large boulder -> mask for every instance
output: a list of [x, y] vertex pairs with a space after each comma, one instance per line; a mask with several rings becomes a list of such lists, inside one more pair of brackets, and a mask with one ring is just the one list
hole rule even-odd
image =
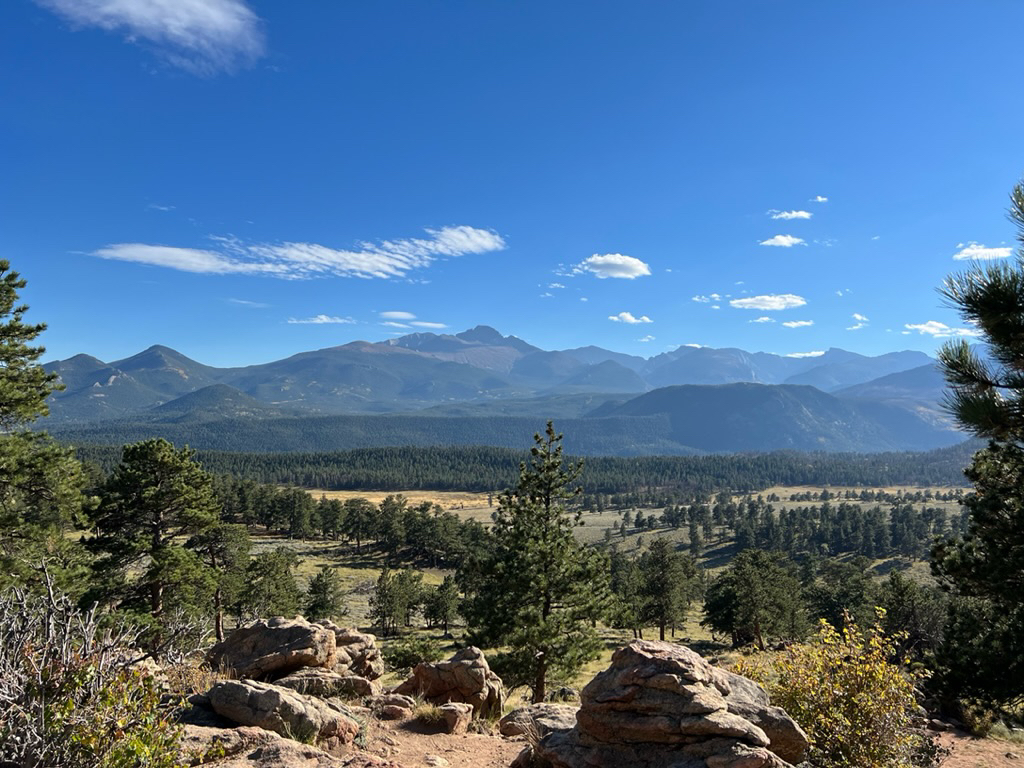
[[434, 705], [452, 702], [471, 704], [477, 717], [497, 716], [501, 713], [505, 694], [501, 679], [491, 671], [482, 651], [472, 646], [460, 650], [448, 661], [432, 663], [424, 662], [416, 666], [411, 677], [394, 689], [395, 693], [412, 696], [419, 696]]
[[333, 748], [352, 743], [360, 731], [360, 724], [342, 708], [326, 701], [300, 694], [288, 688], [252, 680], [228, 680], [215, 683], [207, 695], [212, 709], [219, 715], [241, 725], [255, 726], [295, 740], [323, 745]]
[[363, 633], [351, 628], [344, 628], [325, 620], [321, 625], [335, 634], [336, 658], [333, 671], [344, 676], [352, 675], [374, 680], [382, 676], [385, 668], [384, 661], [376, 644], [376, 638], [373, 634]]
[[596, 676], [581, 692], [581, 704], [575, 727], [569, 730], [553, 730], [517, 762], [559, 768], [601, 768], [626, 765], [642, 768], [787, 768], [790, 764], [770, 749], [771, 739], [760, 726], [731, 710], [726, 696], [744, 687], [724, 676], [691, 649], [670, 643], [638, 640], [614, 653], [610, 667]]
[[771, 706], [768, 695], [759, 684], [743, 676], [715, 667], [714, 672], [714, 684], [724, 696], [729, 712], [740, 716], [756, 725], [769, 737], [771, 751], [789, 763], [799, 763], [805, 758], [809, 743], [807, 734], [782, 708]]
[[206, 659], [213, 669], [235, 676], [267, 681], [273, 681], [305, 668], [323, 669], [345, 677], [356, 676], [371, 680], [383, 675], [384, 663], [376, 644], [375, 636], [339, 626], [329, 621], [314, 623], [299, 617], [292, 619], [276, 617], [265, 620], [258, 620], [237, 629], [210, 650]]
[[207, 661], [213, 669], [237, 676], [262, 680], [272, 680], [304, 667], [333, 668], [337, 659], [335, 633], [326, 627], [311, 623], [301, 618], [291, 619], [275, 617], [267, 620], [258, 620], [235, 630], [223, 641], [214, 645], [207, 656]]
[[498, 726], [500, 734], [509, 737], [535, 735], [542, 738], [552, 731], [568, 731], [575, 726], [578, 707], [564, 704], [546, 703], [537, 703], [513, 710], [500, 719]]

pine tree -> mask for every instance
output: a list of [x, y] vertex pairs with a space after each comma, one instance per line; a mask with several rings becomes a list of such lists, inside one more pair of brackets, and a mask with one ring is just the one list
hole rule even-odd
[[235, 607], [235, 614], [241, 619], [252, 619], [276, 616], [294, 617], [300, 609], [302, 593], [295, 579], [294, 570], [298, 563], [298, 558], [294, 551], [284, 547], [280, 547], [273, 551], [263, 553], [252, 558], [246, 570], [246, 583]]
[[668, 540], [660, 538], [652, 541], [650, 548], [640, 559], [639, 567], [642, 583], [641, 589], [644, 599], [643, 619], [659, 626], [659, 640], [665, 640], [666, 627], [675, 627], [683, 622], [688, 608], [697, 591], [698, 579], [697, 567], [693, 558], [674, 551]]
[[[95, 566], [105, 585], [106, 597], [128, 608], [145, 609], [159, 624], [169, 598], [177, 604], [185, 593], [210, 577], [198, 556], [178, 543], [182, 537], [199, 535], [218, 521], [219, 505], [213, 492], [211, 476], [195, 462], [193, 453], [188, 447], [178, 450], [166, 440], [157, 438], [124, 447], [121, 461], [102, 490], [101, 502], [93, 517], [95, 534], [86, 545], [100, 556]], [[209, 605], [175, 605], [197, 611], [209, 609]], [[172, 594], [176, 587], [181, 594]]]
[[83, 505], [81, 468], [69, 449], [59, 446], [43, 433], [30, 431], [27, 426], [48, 412], [46, 398], [58, 387], [56, 376], [45, 371], [38, 361], [45, 349], [32, 343], [45, 329], [45, 324], [31, 324], [24, 322], [28, 307], [18, 303], [19, 293], [27, 284], [6, 260], [0, 260], [0, 584], [10, 581], [24, 582], [34, 578], [32, 568], [42, 559], [53, 555], [51, 573], [62, 587], [79, 594], [83, 588], [81, 576], [84, 558], [79, 546], [64, 535], [75, 517], [80, 514]]
[[305, 616], [311, 620], [324, 619], [333, 619], [347, 614], [340, 580], [335, 570], [329, 566], [322, 566], [317, 574], [311, 580], [307, 589], [305, 603]]
[[245, 526], [240, 524], [217, 523], [190, 539], [187, 546], [198, 554], [204, 566], [212, 572], [215, 584], [213, 596], [214, 631], [218, 643], [224, 639], [223, 616], [226, 607], [236, 602], [244, 587], [246, 571], [250, 558], [251, 541]]
[[951, 690], [1005, 703], [1024, 699], [1024, 460], [1024, 230], [1024, 181], [1013, 188], [1009, 216], [1018, 228], [1019, 247], [1014, 262], [979, 266], [948, 278], [941, 292], [981, 334], [988, 362], [962, 339], [945, 344], [939, 353], [939, 362], [951, 389], [946, 404], [959, 423], [974, 434], [991, 439], [988, 448], [978, 452], [966, 473], [976, 490], [962, 502], [968, 513], [967, 535], [941, 543], [933, 551], [933, 570], [943, 583], [954, 592], [946, 641], [940, 654], [940, 680]]
[[596, 656], [600, 646], [592, 622], [603, 613], [608, 598], [606, 561], [595, 551], [578, 544], [572, 531], [581, 521], [581, 511], [567, 509], [567, 504], [582, 492], [575, 484], [582, 470], [582, 462], [565, 463], [561, 439], [549, 422], [544, 436], [536, 435], [529, 461], [521, 463], [517, 487], [501, 493], [492, 533], [494, 546], [481, 571], [487, 578], [471, 578], [466, 610], [474, 642], [489, 647], [510, 647], [507, 668], [514, 677], [532, 686], [534, 702], [544, 701], [548, 672], [571, 675]]

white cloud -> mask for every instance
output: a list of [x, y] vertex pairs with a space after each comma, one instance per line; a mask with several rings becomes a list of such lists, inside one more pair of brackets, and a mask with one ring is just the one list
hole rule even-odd
[[587, 302], [590, 300], [586, 297], [581, 297], [580, 300], [582, 302]]
[[754, 323], [773, 323], [777, 321], [769, 316], [763, 316], [749, 321], [747, 322]]
[[826, 352], [822, 350], [815, 350], [815, 351], [795, 353], [786, 354], [785, 357], [792, 358], [811, 358], [823, 356]]
[[806, 219], [812, 218], [812, 213], [807, 211], [801, 210], [782, 211], [776, 210], [770, 210], [768, 213], [773, 220], [783, 220]]
[[437, 322], [419, 321], [411, 321], [409, 325], [422, 328], [433, 329], [443, 329], [449, 326], [446, 324]]
[[953, 328], [941, 322], [932, 320], [919, 324], [904, 324], [905, 332], [916, 331], [922, 335], [929, 335], [936, 338], [959, 337], [976, 337], [981, 335], [981, 332], [975, 329], [965, 328]]
[[696, 295], [691, 298], [692, 301], [700, 303], [708, 303], [720, 301], [722, 297], [721, 294], [713, 293], [708, 295]]
[[229, 298], [227, 301], [234, 304], [251, 308], [268, 308], [272, 305], [266, 303], [234, 298]]
[[384, 321], [380, 323], [382, 326], [398, 328], [405, 329], [409, 329], [411, 326], [408, 324], [392, 321]]
[[636, 317], [626, 310], [616, 315], [609, 316], [608, 319], [616, 322], [620, 322], [630, 324], [636, 324], [649, 323], [653, 322], [650, 318], [645, 315], [641, 315], [640, 317]]
[[638, 339], [637, 340], [637, 341], [646, 343], [655, 340], [655, 337], [652, 335], [647, 335], [643, 337]]
[[405, 311], [383, 311], [378, 313], [379, 317], [390, 320], [412, 320], [416, 318], [415, 314]]
[[124, 33], [127, 42], [145, 44], [172, 65], [198, 75], [209, 75], [219, 71], [230, 71], [253, 64], [264, 52], [264, 40], [260, 20], [243, 0], [35, 0], [39, 5], [52, 11], [77, 26], [100, 28], [107, 31]]
[[807, 301], [802, 297], [791, 294], [775, 294], [773, 295], [763, 295], [731, 300], [730, 305], [735, 308], [774, 311], [793, 308], [805, 305]]
[[814, 325], [814, 321], [805, 320], [800, 321], [790, 321], [782, 323], [783, 327], [792, 328], [806, 327]]
[[704, 345], [696, 343], [687, 343], [682, 345], [683, 346], [691, 348], [702, 348], [705, 346]]
[[709, 307], [713, 310], [720, 310], [721, 308], [721, 306], [716, 304]]
[[549, 289], [564, 289], [565, 285], [556, 282], [554, 283], [550, 283], [548, 286]]
[[1011, 247], [989, 247], [972, 241], [965, 245], [961, 243], [957, 247], [961, 249], [953, 255], [953, 260], [992, 260], [1009, 258], [1012, 251]]
[[218, 250], [197, 249], [135, 243], [114, 244], [94, 251], [92, 255], [107, 259], [133, 262], [203, 274], [239, 274], [264, 275], [287, 279], [300, 279], [325, 276], [372, 278], [404, 277], [410, 271], [426, 267], [439, 258], [498, 251], [505, 247], [505, 241], [494, 232], [466, 226], [458, 226], [426, 231], [430, 237], [383, 241], [378, 244], [361, 242], [358, 250], [338, 250], [312, 243], [247, 244], [234, 237], [211, 237], [218, 245]]
[[175, 206], [171, 205], [162, 205], [153, 203], [147, 204], [147, 209], [159, 211], [163, 212], [167, 212], [175, 210]]
[[765, 246], [790, 247], [797, 245], [806, 245], [805, 241], [801, 238], [790, 235], [781, 235], [776, 235], [769, 239], [760, 242], [760, 245]]
[[870, 320], [864, 315], [857, 313], [853, 313], [852, 318], [856, 321], [853, 325], [846, 328], [846, 330], [852, 331], [860, 329], [867, 326]]
[[813, 198], [811, 198], [811, 202], [822, 203], [828, 202], [828, 197], [819, 195], [818, 195]]
[[546, 292], [539, 295], [540, 298], [550, 298], [554, 296], [555, 295], [550, 292]]
[[649, 265], [637, 258], [617, 253], [610, 254], [595, 254], [574, 267], [573, 274], [589, 272], [602, 279], [611, 278], [634, 279], [641, 276], [647, 276], [651, 274]]
[[320, 314], [309, 318], [300, 319], [292, 317], [286, 321], [290, 324], [351, 324], [357, 322], [348, 316], [344, 318], [336, 316], [329, 316], [325, 314]]

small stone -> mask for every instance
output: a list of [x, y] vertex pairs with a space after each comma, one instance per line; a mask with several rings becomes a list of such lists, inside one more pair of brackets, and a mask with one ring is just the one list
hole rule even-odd
[[450, 765], [449, 761], [442, 757], [435, 755], [426, 755], [424, 758], [424, 763], [432, 768], [446, 768]]
[[396, 705], [390, 704], [384, 706], [380, 709], [379, 718], [383, 720], [403, 720], [412, 717], [412, 710], [407, 708]]

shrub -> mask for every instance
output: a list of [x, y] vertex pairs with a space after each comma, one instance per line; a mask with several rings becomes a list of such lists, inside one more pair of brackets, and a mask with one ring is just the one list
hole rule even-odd
[[927, 736], [913, 727], [912, 720], [916, 705], [912, 680], [891, 659], [895, 656], [896, 640], [886, 636], [877, 624], [863, 633], [851, 620], [840, 633], [822, 619], [815, 641], [792, 647], [774, 662], [774, 678], [767, 686], [773, 703], [784, 708], [807, 732], [812, 742], [811, 763], [840, 768], [889, 768], [931, 764], [937, 754], [935, 746]]
[[430, 636], [411, 635], [397, 639], [384, 648], [383, 654], [389, 666], [393, 669], [409, 669], [421, 662], [435, 662], [443, 658], [444, 653], [438, 641]]
[[160, 690], [150, 674], [134, 665], [130, 650], [142, 631], [124, 627], [102, 630], [93, 611], [82, 612], [49, 585], [43, 596], [12, 590], [0, 595], [0, 762], [49, 768], [173, 768], [182, 765], [179, 756], [180, 730], [162, 707]]

